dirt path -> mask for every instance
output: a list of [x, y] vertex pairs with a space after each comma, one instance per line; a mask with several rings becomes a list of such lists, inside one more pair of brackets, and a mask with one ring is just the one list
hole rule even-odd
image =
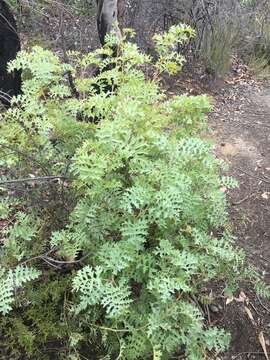
[[224, 94], [218, 95], [214, 113], [210, 117], [210, 126], [215, 130], [216, 146], [217, 153], [229, 164], [231, 173], [239, 182], [239, 189], [230, 193], [231, 217], [239, 244], [245, 248], [249, 260], [260, 268], [268, 280], [270, 280], [270, 265], [269, 261], [270, 255], [270, 87], [259, 89], [249, 84], [224, 89]]
[[[210, 125], [214, 131], [214, 137], [216, 141], [216, 153], [230, 165], [230, 174], [238, 180], [239, 188], [229, 193], [230, 209], [230, 217], [238, 245], [244, 248], [247, 255], [248, 262], [256, 266], [264, 276], [266, 280], [270, 285], [270, 152], [270, 83], [258, 86], [254, 81], [230, 84], [230, 82], [215, 94], [215, 109], [210, 116]], [[222, 359], [266, 359], [259, 338], [263, 332], [267, 351], [270, 355], [270, 304], [259, 298], [249, 289], [243, 289], [249, 298], [249, 308], [254, 319], [253, 323], [243, 305], [233, 303], [224, 308], [226, 319], [221, 322], [232, 334], [232, 341], [230, 351]]]

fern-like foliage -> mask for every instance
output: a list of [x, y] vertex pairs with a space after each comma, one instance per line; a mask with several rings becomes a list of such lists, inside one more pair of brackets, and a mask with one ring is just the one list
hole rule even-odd
[[14, 291], [19, 288], [26, 283], [38, 278], [41, 272], [33, 268], [25, 267], [21, 266], [17, 266], [14, 270], [4, 271], [4, 269], [0, 269], [0, 312], [4, 315], [8, 313], [12, 308], [11, 306], [15, 299], [14, 295]]
[[[24, 52], [10, 65], [10, 69], [20, 68], [24, 73], [23, 94], [13, 100], [13, 106], [0, 116], [0, 166], [15, 178], [30, 178], [24, 188], [32, 195], [18, 206], [1, 200], [0, 217], [11, 220], [2, 232], [0, 291], [0, 312], [6, 316], [1, 320], [7, 337], [12, 334], [13, 343], [21, 345], [4, 345], [8, 350], [40, 358], [40, 350], [48, 340], [60, 345], [58, 358], [79, 358], [86, 350], [88, 358], [135, 360], [153, 358], [157, 360], [167, 359], [178, 350], [185, 352], [186, 359], [204, 359], [209, 350], [215, 355], [228, 347], [229, 337], [222, 329], [206, 328], [201, 310], [194, 301], [195, 297], [200, 298], [206, 285], [213, 281], [225, 281], [228, 290], [235, 288], [239, 279], [248, 275], [244, 273], [244, 253], [238, 250], [229, 234], [220, 234], [220, 229], [227, 223], [226, 200], [222, 187], [233, 188], [237, 183], [228, 177], [219, 177], [221, 162], [211, 154], [211, 145], [200, 137], [201, 130], [207, 130], [205, 114], [211, 107], [207, 96], [189, 97], [184, 95], [169, 98], [161, 88], [159, 80], [163, 71], [173, 75], [180, 69], [184, 61], [183, 57], [173, 51], [174, 44], [182, 44], [195, 34], [188, 26], [173, 27], [168, 33], [155, 36], [158, 58], [154, 60], [139, 50], [137, 46], [124, 40], [119, 46], [118, 57], [112, 57], [113, 36], [108, 37], [108, 43], [104, 48], [88, 54], [70, 53], [70, 65], [62, 64], [58, 57], [49, 51], [36, 47], [29, 52]], [[72, 97], [66, 71], [72, 76], [79, 96]], [[143, 71], [145, 65], [152, 66], [153, 79], [148, 79]], [[99, 75], [90, 79], [88, 75], [93, 65], [100, 69]], [[17, 334], [13, 315], [26, 336], [26, 340]], [[39, 272], [31, 267], [37, 265], [42, 272], [42, 278], [31, 285], [31, 281], [38, 278]], [[23, 311], [14, 314], [11, 310], [16, 298], [15, 306], [23, 306]], [[58, 180], [47, 183], [42, 178], [56, 175]], [[40, 178], [41, 182], [31, 181], [31, 176]], [[49, 359], [45, 350], [42, 359]]]
[[13, 293], [13, 284], [11, 280], [7, 277], [5, 277], [1, 276], [0, 285], [0, 312], [5, 315], [6, 314], [12, 309], [11, 304], [12, 304], [14, 300]]
[[268, 287], [262, 280], [258, 280], [256, 284], [255, 283], [255, 288], [258, 295], [264, 298], [269, 299], [270, 299], [270, 288], [269, 284]]

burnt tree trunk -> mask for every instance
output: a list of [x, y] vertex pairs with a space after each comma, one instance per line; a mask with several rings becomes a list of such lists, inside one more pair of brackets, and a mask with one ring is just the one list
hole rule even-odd
[[110, 33], [111, 31], [115, 31], [118, 38], [121, 39], [121, 33], [119, 25], [119, 20], [120, 14], [122, 10], [122, 6], [123, 0], [96, 0], [98, 9], [97, 14], [97, 25], [100, 41], [103, 46], [105, 41], [106, 34]]
[[[113, 31], [116, 35], [120, 41], [122, 35], [119, 24], [119, 20], [121, 19], [123, 7], [123, 0], [97, 0], [97, 27], [100, 40], [102, 47], [105, 43], [105, 39], [106, 35]], [[112, 85], [107, 82], [109, 81], [105, 81], [100, 85], [106, 93], [110, 93], [112, 89]], [[118, 49], [117, 45], [113, 47], [113, 56], [117, 56]], [[111, 63], [101, 70], [103, 71], [111, 70], [112, 66]], [[100, 74], [100, 68], [95, 73], [96, 76]], [[104, 54], [102, 58], [107, 58]], [[97, 91], [101, 91], [98, 88]]]
[[15, 19], [8, 6], [3, 0], [0, 0], [0, 101], [6, 105], [9, 105], [11, 97], [20, 93], [21, 85], [21, 75], [19, 71], [15, 71], [15, 72], [11, 74], [7, 72], [7, 66], [8, 62], [16, 58], [17, 53], [20, 49], [20, 41], [17, 32], [17, 28]]

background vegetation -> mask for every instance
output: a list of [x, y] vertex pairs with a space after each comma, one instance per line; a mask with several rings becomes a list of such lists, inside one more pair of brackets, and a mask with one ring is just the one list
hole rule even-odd
[[[250, 67], [253, 72], [260, 77], [268, 77], [269, 73], [270, 53], [269, 45], [270, 33], [270, 5], [268, 0], [216, 0], [212, 1], [204, 0], [145, 0], [143, 3], [139, 0], [130, 1], [124, 0], [125, 12], [122, 20], [123, 26], [135, 29], [137, 34], [136, 41], [140, 46], [149, 51], [152, 47], [151, 38], [155, 32], [167, 31], [171, 25], [175, 25], [179, 23], [185, 23], [191, 26], [196, 32], [197, 36], [186, 46], [180, 49], [190, 60], [201, 60], [207, 72], [214, 77], [223, 77], [229, 70], [234, 56], [240, 56]], [[95, 24], [95, 2], [91, 0], [68, 0], [62, 1], [46, 0], [40, 1], [22, 0], [18, 3], [14, 0], [8, 0], [22, 21], [21, 25], [35, 28], [39, 27], [37, 38], [41, 36], [40, 22], [49, 21], [58, 23], [60, 13], [65, 20], [62, 25], [68, 47], [74, 48], [85, 51], [98, 46]], [[80, 14], [85, 16], [85, 21], [80, 24], [76, 24], [72, 14]], [[57, 41], [58, 28], [52, 41], [51, 46]], [[89, 32], [85, 32], [85, 25], [89, 28]], [[72, 23], [73, 34], [70, 28]]]

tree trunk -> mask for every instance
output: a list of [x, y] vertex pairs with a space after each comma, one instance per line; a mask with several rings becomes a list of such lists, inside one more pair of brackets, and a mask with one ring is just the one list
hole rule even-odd
[[17, 33], [17, 29], [15, 20], [7, 4], [2, 0], [0, 0], [0, 101], [6, 105], [10, 104], [10, 98], [15, 95], [19, 94], [21, 86], [21, 75], [19, 71], [16, 71], [10, 75], [7, 71], [7, 66], [8, 62], [16, 58], [17, 53], [20, 49], [20, 41]]
[[122, 12], [123, 4], [123, 0], [97, 0], [98, 11], [97, 14], [97, 24], [100, 41], [103, 46], [105, 41], [106, 34], [110, 33], [111, 31], [115, 31], [116, 35], [120, 40], [121, 36], [121, 31], [119, 25], [119, 17]]

